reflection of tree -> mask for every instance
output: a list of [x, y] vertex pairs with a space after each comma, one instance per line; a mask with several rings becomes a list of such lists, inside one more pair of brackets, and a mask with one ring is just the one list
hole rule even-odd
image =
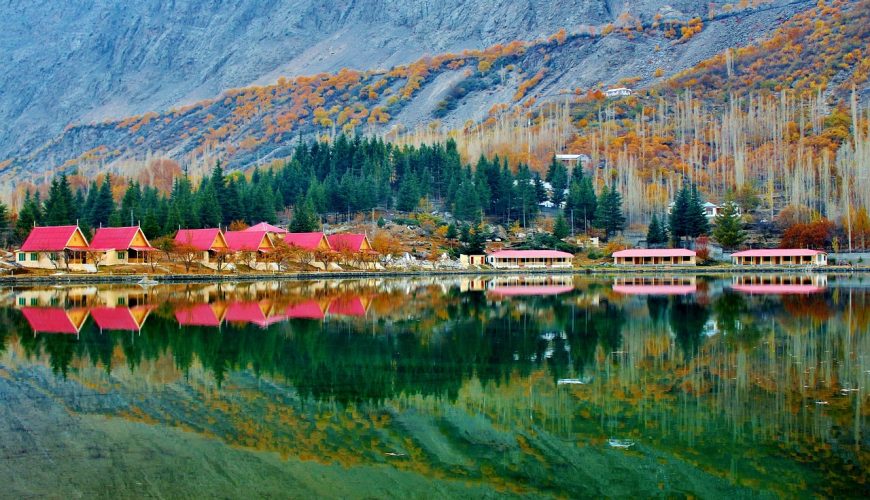
[[650, 318], [653, 324], [659, 324], [665, 317], [668, 305], [668, 297], [657, 295], [651, 295], [647, 297], [647, 308], [649, 312]]
[[707, 308], [697, 303], [691, 297], [679, 296], [672, 299], [670, 311], [670, 325], [678, 344], [687, 358], [691, 358], [696, 353], [700, 346], [704, 328], [709, 318], [709, 312]]
[[754, 346], [761, 337], [761, 332], [756, 325], [755, 319], [751, 313], [745, 297], [735, 292], [725, 291], [713, 302], [713, 307], [720, 330], [725, 334], [729, 342], [743, 345], [747, 347]]

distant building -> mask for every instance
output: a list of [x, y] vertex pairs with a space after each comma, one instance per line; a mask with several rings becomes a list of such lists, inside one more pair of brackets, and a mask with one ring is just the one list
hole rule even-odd
[[261, 222], [246, 229], [243, 231], [254, 232], [266, 232], [273, 236], [277, 236], [283, 239], [284, 235], [285, 235], [289, 232], [282, 228], [273, 225], [266, 222]]
[[608, 89], [605, 92], [606, 97], [610, 98], [626, 96], [629, 96], [633, 94], [633, 92], [630, 88], [623, 87]]
[[495, 268], [527, 268], [571, 268], [574, 256], [570, 253], [552, 250], [503, 250], [488, 254], [486, 260], [489, 265]]
[[827, 253], [823, 251], [806, 249], [754, 249], [734, 253], [731, 257], [733, 265], [746, 266], [823, 266], [827, 265]]
[[685, 249], [629, 249], [615, 252], [614, 251], [613, 256], [615, 265], [687, 265], [692, 266], [696, 265], [696, 252]]
[[476, 266], [480, 266], [486, 263], [486, 255], [468, 254], [460, 254], [459, 259], [460, 263], [463, 267]]
[[[713, 219], [718, 216], [720, 212], [723, 208], [725, 204], [717, 204], [710, 202], [705, 202], [702, 206], [704, 211], [705, 217], [709, 219]], [[672, 202], [668, 206], [668, 213], [670, 214], [675, 204], [676, 203]], [[736, 208], [737, 216], [741, 215], [741, 210], [739, 206], [735, 204]]]

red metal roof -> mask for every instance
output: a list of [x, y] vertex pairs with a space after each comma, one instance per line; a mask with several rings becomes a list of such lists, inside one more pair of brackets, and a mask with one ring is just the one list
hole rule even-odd
[[285, 236], [284, 241], [289, 245], [298, 247], [307, 250], [317, 250], [319, 243], [324, 237], [324, 233], [320, 232], [309, 232], [305, 233], [287, 233]]
[[359, 252], [361, 249], [363, 244], [366, 240], [366, 235], [359, 233], [339, 233], [326, 236], [332, 249], [336, 251], [344, 251]]
[[287, 307], [285, 310], [284, 316], [289, 319], [323, 319], [325, 315], [319, 303], [313, 299], [308, 301], [304, 302]]
[[487, 255], [497, 258], [546, 258], [573, 259], [574, 255], [566, 252], [551, 250], [500, 250]]
[[183, 245], [189, 245], [198, 250], [205, 251], [210, 250], [221, 231], [217, 228], [209, 229], [182, 229], [177, 232], [174, 240], [176, 244]]
[[360, 297], [341, 297], [336, 299], [335, 299], [329, 304], [328, 311], [331, 314], [349, 316], [366, 316], [366, 309]]
[[108, 307], [90, 308], [90, 313], [96, 324], [102, 330], [140, 331], [142, 325], [138, 323], [132, 313], [131, 309], [124, 307], [119, 307], [113, 308]]
[[262, 327], [267, 326], [269, 322], [261, 308], [259, 302], [233, 302], [228, 307], [225, 316], [226, 321], [231, 322], [251, 323]]
[[287, 234], [288, 231], [279, 227], [270, 224], [265, 222], [261, 222], [244, 230], [245, 231], [257, 232], [261, 231], [276, 234]]
[[555, 295], [569, 292], [573, 290], [573, 286], [563, 285], [542, 285], [524, 286], [519, 285], [515, 286], [496, 286], [488, 291], [494, 295], [507, 296], [538, 296]]
[[613, 257], [691, 257], [696, 256], [696, 252], [691, 250], [678, 248], [676, 249], [630, 249], [618, 251], [612, 254]]
[[77, 334], [79, 330], [67, 313], [67, 311], [61, 308], [50, 308], [26, 307], [21, 309], [22, 312], [28, 322], [34, 333], [48, 333]]
[[240, 251], [256, 251], [259, 249], [263, 239], [268, 237], [266, 231], [246, 231], [229, 231], [223, 234], [227, 244], [230, 250], [235, 252]]
[[177, 321], [180, 325], [191, 326], [211, 326], [215, 327], [220, 326], [221, 320], [216, 314], [210, 304], [196, 304], [196, 305], [175, 310], [174, 314]]
[[822, 251], [807, 249], [753, 249], [737, 252], [732, 254], [732, 257], [772, 257], [777, 256], [781, 257], [788, 256], [813, 256], [826, 253]]
[[37, 252], [43, 251], [52, 252], [56, 252], [64, 250], [72, 237], [77, 230], [79, 226], [49, 226], [45, 227], [34, 227], [21, 247], [20, 251]]
[[[100, 227], [95, 233], [90, 245], [91, 250], [117, 250], [130, 248], [134, 238], [139, 230], [139, 226], [133, 226], [129, 227]], [[146, 249], [151, 247], [142, 247]]]

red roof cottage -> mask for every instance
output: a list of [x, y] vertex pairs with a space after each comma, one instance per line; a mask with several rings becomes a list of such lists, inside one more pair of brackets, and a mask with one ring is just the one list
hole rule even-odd
[[182, 229], [178, 231], [174, 239], [174, 243], [177, 249], [189, 249], [192, 251], [201, 252], [196, 261], [211, 268], [211, 262], [218, 253], [224, 252], [228, 251], [228, 246], [223, 234], [220, 229], [215, 228], [213, 229]]
[[266, 222], [261, 222], [244, 230], [244, 231], [255, 232], [266, 232], [277, 236], [281, 238], [289, 232], [282, 228], [273, 225]]
[[233, 255], [235, 261], [244, 263], [252, 268], [258, 269], [262, 266], [257, 262], [259, 256], [272, 251], [275, 247], [273, 240], [269, 233], [264, 231], [227, 231], [224, 235], [228, 249]]
[[284, 241], [291, 246], [294, 246], [307, 251], [324, 251], [332, 249], [326, 236], [321, 232], [307, 232], [305, 233], [287, 233], [284, 238]]
[[22, 267], [43, 269], [82, 268], [86, 263], [86, 253], [89, 247], [86, 239], [78, 226], [50, 226], [46, 227], [34, 227], [16, 254], [16, 260]]
[[351, 252], [356, 253], [372, 251], [372, 247], [365, 233], [339, 233], [327, 236], [328, 243], [333, 250], [339, 252]]
[[148, 262], [148, 256], [155, 250], [150, 244], [139, 226], [132, 226], [128, 227], [102, 227], [97, 230], [90, 244], [90, 251], [103, 252], [99, 264], [104, 265], [140, 264]]

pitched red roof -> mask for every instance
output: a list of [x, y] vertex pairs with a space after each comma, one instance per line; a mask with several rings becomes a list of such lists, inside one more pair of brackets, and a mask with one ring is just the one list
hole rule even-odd
[[340, 251], [349, 251], [356, 252], [360, 251], [364, 241], [366, 241], [366, 234], [348, 233], [339, 233], [326, 236], [332, 250]]
[[241, 251], [258, 251], [263, 239], [268, 237], [266, 231], [246, 231], [229, 231], [223, 234], [229, 250], [236, 252]]
[[329, 304], [328, 311], [331, 314], [349, 316], [366, 316], [366, 309], [360, 297], [341, 297], [334, 300]]
[[175, 243], [179, 245], [189, 245], [198, 250], [205, 251], [210, 250], [221, 231], [219, 228], [214, 228], [210, 229], [182, 229], [178, 231], [174, 239]]
[[265, 222], [261, 222], [244, 230], [245, 231], [257, 232], [261, 231], [266, 232], [277, 234], [287, 234], [288, 231], [279, 227], [270, 224]]
[[77, 334], [79, 330], [67, 313], [67, 311], [61, 308], [50, 308], [26, 307], [21, 309], [22, 312], [28, 322], [34, 333], [48, 333]]
[[285, 309], [284, 316], [289, 319], [323, 319], [325, 315], [319, 303], [314, 300], [308, 300], [308, 301], [290, 306]]
[[196, 305], [175, 310], [174, 314], [177, 321], [180, 325], [189, 326], [211, 326], [215, 327], [220, 326], [221, 320], [216, 314], [213, 308], [208, 304], [196, 304]]
[[320, 232], [307, 232], [305, 233], [287, 233], [285, 236], [284, 241], [289, 245], [308, 250], [316, 250], [320, 242], [324, 237], [324, 233]]
[[261, 308], [259, 302], [233, 302], [228, 307], [225, 316], [226, 321], [232, 322], [251, 323], [262, 327], [267, 326], [269, 322]]
[[139, 331], [142, 327], [135, 318], [130, 308], [122, 307], [99, 307], [90, 309], [90, 315], [101, 330], [110, 330]]
[[[91, 250], [113, 250], [130, 249], [134, 238], [139, 231], [139, 226], [133, 226], [129, 227], [102, 227], [97, 230], [90, 244]], [[134, 249], [146, 251], [153, 248], [149, 246], [145, 247], [137, 247]]]
[[45, 227], [34, 227], [21, 247], [20, 251], [35, 252], [45, 251], [48, 252], [57, 252], [69, 248], [67, 244], [78, 229], [78, 226], [49, 226]]
[[630, 249], [618, 251], [612, 254], [613, 257], [691, 257], [696, 256], [696, 252], [691, 250], [676, 248], [674, 249]]

